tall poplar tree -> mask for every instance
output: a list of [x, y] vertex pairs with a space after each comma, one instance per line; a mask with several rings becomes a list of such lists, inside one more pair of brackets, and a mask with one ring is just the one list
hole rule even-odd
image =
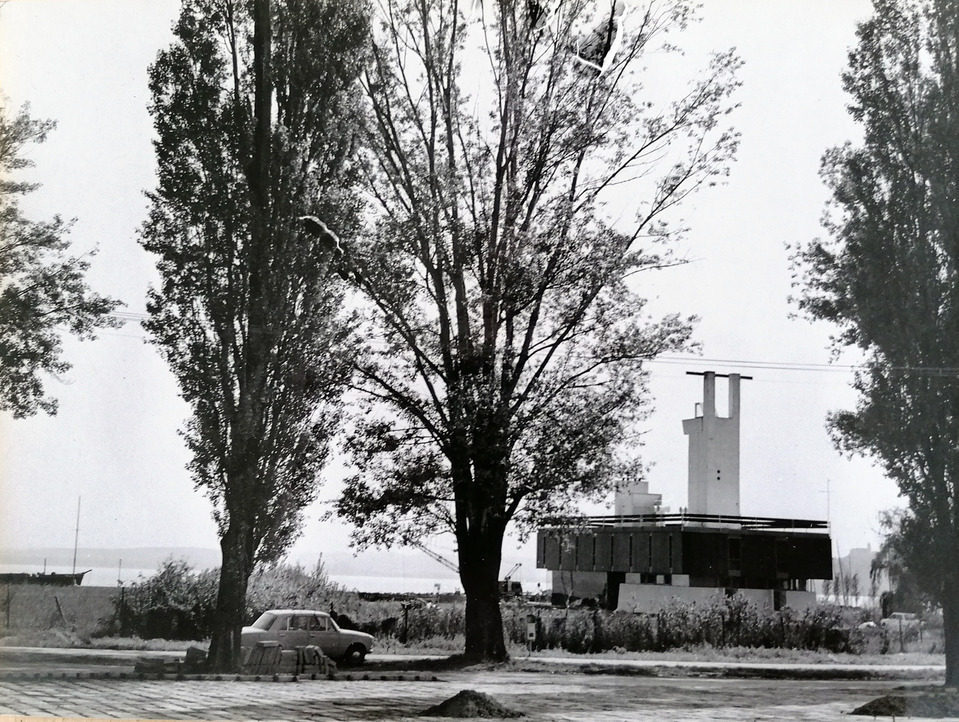
[[363, 79], [371, 115], [366, 151], [373, 232], [360, 243], [348, 243], [342, 267], [371, 305], [369, 336], [375, 341], [369, 354], [357, 359], [359, 384], [369, 401], [348, 443], [360, 472], [349, 482], [338, 509], [355, 523], [360, 543], [405, 543], [442, 530], [453, 534], [466, 601], [465, 653], [470, 659], [505, 659], [498, 581], [504, 537], [510, 524], [529, 530], [544, 515], [566, 512], [576, 499], [601, 496], [627, 477], [643, 473], [635, 452], [638, 428], [649, 409], [644, 361], [688, 345], [691, 319], [650, 316], [639, 293], [643, 274], [670, 264], [669, 246], [682, 232], [663, 223], [669, 211], [700, 185], [721, 181], [738, 141], [726, 124], [738, 61], [732, 53], [717, 54], [701, 78], [688, 85], [645, 87], [644, 62], [668, 63], [666, 33], [683, 29], [693, 10], [684, 0], [625, 3], [606, 0], [456, 2], [452, 0], [384, 0], [373, 36], [373, 64]]
[[945, 628], [946, 684], [959, 687], [959, 111], [959, 3], [954, 0], [875, 0], [873, 17], [858, 26], [858, 44], [851, 52], [842, 83], [850, 98], [849, 112], [864, 130], [863, 143], [832, 149], [823, 158], [822, 175], [833, 196], [825, 221], [827, 237], [802, 247], [796, 258], [803, 291], [798, 304], [813, 318], [829, 320], [840, 328], [835, 344], [860, 348], [868, 359], [853, 383], [860, 396], [856, 410], [831, 413], [829, 424], [839, 449], [876, 458], [909, 503], [909, 512], [901, 517], [897, 550], [928, 595], [942, 605]]
[[349, 232], [358, 224], [355, 83], [363, 67], [369, 20], [362, 3], [343, 0], [184, 0], [172, 46], [160, 54], [150, 73], [158, 177], [141, 243], [156, 256], [161, 284], [150, 292], [146, 327], [167, 360], [192, 411], [183, 434], [193, 455], [190, 467], [195, 485], [210, 497], [221, 537], [222, 563], [210, 654], [213, 668], [227, 670], [236, 667], [248, 580], [255, 564], [277, 559], [298, 534], [302, 509], [315, 498], [319, 473], [329, 454], [328, 442], [338, 423], [340, 395], [350, 370], [346, 357], [348, 333], [341, 314], [342, 290], [329, 268], [334, 249], [305, 228], [299, 217], [314, 214]]

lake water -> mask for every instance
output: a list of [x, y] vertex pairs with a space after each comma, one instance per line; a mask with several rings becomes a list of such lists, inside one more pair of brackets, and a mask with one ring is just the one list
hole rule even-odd
[[[362, 592], [432, 594], [437, 592], [437, 584], [441, 593], [452, 593], [463, 589], [455, 578], [387, 576], [343, 575], [331, 573], [329, 578], [346, 589]], [[94, 567], [84, 577], [83, 586], [117, 586], [119, 577], [126, 584], [138, 581], [139, 577], [145, 578], [155, 574], [156, 569], [116, 568]], [[520, 579], [526, 591], [536, 591], [536, 582], [540, 583], [544, 589], [549, 587], [548, 571], [537, 570], [536, 578], [531, 582], [526, 579]], [[9, 564], [0, 564], [0, 572], [34, 573], [43, 571], [42, 566]], [[73, 570], [68, 566], [47, 565], [46, 569], [47, 573], [69, 574]], [[78, 566], [76, 571], [87, 571], [83, 566]]]
[[[157, 569], [113, 568], [100, 567], [90, 569], [83, 579], [83, 586], [116, 586], [120, 577], [125, 583], [137, 582], [139, 576], [147, 577], [155, 573]], [[63, 574], [69, 574], [74, 570], [69, 566], [47, 564], [45, 568], [41, 565], [7, 564], [0, 564], [0, 573], [27, 573], [32, 574], [41, 572]], [[88, 567], [79, 564], [76, 568], [77, 572], [87, 571]]]

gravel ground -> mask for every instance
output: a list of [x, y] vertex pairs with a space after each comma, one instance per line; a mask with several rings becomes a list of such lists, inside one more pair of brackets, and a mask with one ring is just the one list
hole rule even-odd
[[385, 679], [286, 682], [158, 680], [88, 678], [0, 680], [0, 716], [204, 720], [418, 720], [422, 712], [467, 689], [486, 694], [509, 709], [521, 712], [531, 721], [604, 722], [635, 720], [841, 720], [857, 707], [894, 691], [889, 683], [874, 681], [755, 680], [628, 677], [619, 675], [485, 671], [444, 672], [416, 682], [411, 676], [390, 675]]
[[791, 679], [788, 665], [751, 665], [747, 675], [740, 666], [649, 665], [589, 667], [544, 662], [487, 668], [446, 669], [421, 659], [421, 670], [405, 670], [396, 658], [354, 670], [340, 670], [334, 679], [292, 681], [290, 675], [260, 679], [213, 678], [139, 677], [132, 673], [134, 656], [85, 656], [79, 650], [69, 654], [0, 652], [0, 720], [22, 717], [229, 720], [412, 720], [464, 690], [475, 690], [532, 721], [705, 720], [842, 720], [859, 707], [883, 697], [924, 694], [933, 683], [941, 684], [942, 668], [904, 668], [882, 671], [882, 678], [839, 666], [811, 673], [798, 664]]

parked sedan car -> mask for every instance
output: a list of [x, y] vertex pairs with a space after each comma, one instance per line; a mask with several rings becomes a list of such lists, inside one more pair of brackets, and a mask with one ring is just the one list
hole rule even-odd
[[916, 614], [900, 612], [894, 612], [889, 617], [880, 620], [881, 627], [888, 630], [908, 630], [920, 627], [921, 623]]
[[249, 648], [261, 641], [276, 641], [285, 649], [314, 645], [319, 646], [327, 657], [341, 660], [349, 664], [361, 664], [372, 647], [373, 636], [362, 632], [341, 629], [327, 612], [312, 610], [270, 610], [263, 613], [252, 625], [243, 627], [241, 634], [241, 648]]

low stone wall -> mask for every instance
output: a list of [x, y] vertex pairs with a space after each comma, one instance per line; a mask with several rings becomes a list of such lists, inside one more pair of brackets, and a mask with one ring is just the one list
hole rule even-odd
[[18, 585], [0, 585], [0, 628], [11, 631], [26, 630], [66, 629], [83, 633], [90, 633], [111, 621], [116, 613], [119, 591], [118, 587], [51, 586], [22, 584]]
[[[711, 597], [723, 594], [724, 590], [708, 587], [683, 587], [668, 585], [634, 584], [625, 583], [620, 586], [618, 610], [631, 612], [654, 613], [671, 604], [675, 598], [686, 602], [707, 603]], [[769, 592], [769, 599], [771, 607], [771, 592]], [[755, 590], [739, 590], [751, 592]], [[760, 601], [751, 598], [750, 601]]]
[[[618, 610], [623, 611], [653, 613], [666, 606], [674, 599], [704, 604], [714, 597], [723, 596], [726, 591], [722, 588], [677, 586], [673, 585], [627, 584], [620, 585]], [[761, 609], [771, 611], [775, 608], [776, 591], [762, 589], [737, 589], [736, 593]], [[815, 592], [797, 591], [782, 592], [782, 607], [789, 607], [795, 611], [803, 611], [817, 604]]]

